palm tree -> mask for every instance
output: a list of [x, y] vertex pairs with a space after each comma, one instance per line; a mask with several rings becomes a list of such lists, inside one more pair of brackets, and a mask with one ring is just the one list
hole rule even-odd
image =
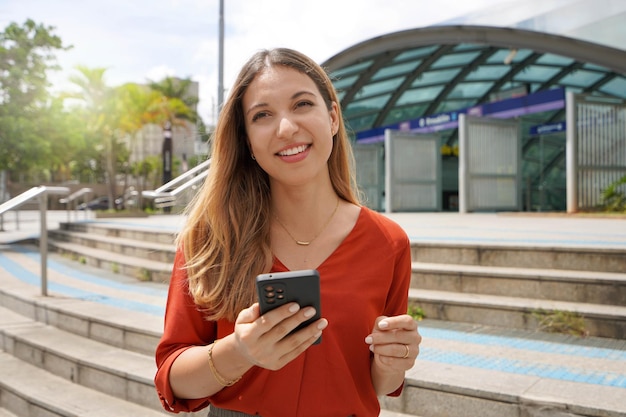
[[88, 140], [93, 141], [94, 145], [102, 149], [103, 162], [108, 186], [109, 206], [112, 210], [116, 194], [116, 183], [118, 155], [123, 152], [123, 146], [118, 139], [118, 130], [117, 121], [119, 114], [114, 98], [114, 90], [107, 85], [105, 79], [106, 68], [90, 68], [83, 66], [76, 66], [77, 74], [71, 75], [69, 81], [78, 87], [78, 91], [63, 94], [64, 98], [78, 100], [82, 105], [83, 116], [85, 120], [86, 136]]
[[197, 105], [199, 100], [197, 96], [189, 93], [193, 82], [190, 78], [186, 78], [182, 79], [173, 77], [165, 77], [164, 79], [158, 82], [150, 81], [149, 86], [152, 90], [160, 92], [165, 97], [169, 99], [176, 99], [181, 101], [186, 106], [187, 110], [179, 114], [175, 115], [177, 119], [183, 119], [194, 123], [198, 120]]

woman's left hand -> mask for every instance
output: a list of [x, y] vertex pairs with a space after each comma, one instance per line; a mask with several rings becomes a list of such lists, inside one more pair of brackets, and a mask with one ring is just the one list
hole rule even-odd
[[409, 314], [390, 317], [381, 316], [376, 319], [374, 327], [371, 334], [366, 337], [365, 342], [370, 345], [370, 349], [374, 354], [374, 358], [375, 362], [383, 373], [393, 373], [402, 372], [412, 368], [419, 353], [419, 348], [422, 338], [418, 331], [417, 323]]

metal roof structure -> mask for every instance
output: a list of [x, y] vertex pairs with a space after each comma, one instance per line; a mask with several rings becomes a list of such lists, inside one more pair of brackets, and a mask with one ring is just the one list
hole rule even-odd
[[[577, 93], [584, 93], [618, 99], [626, 99], [626, 51], [567, 37], [527, 30], [486, 26], [434, 26], [397, 32], [373, 38], [355, 45], [330, 58], [322, 64], [334, 78], [334, 84], [338, 91], [347, 124], [353, 132], [360, 132], [426, 116], [459, 110], [513, 96], [561, 87]], [[558, 111], [542, 115], [537, 123], [548, 123], [561, 117]], [[450, 131], [449, 143], [454, 141], [455, 133]]]
[[[385, 128], [407, 130], [426, 121], [450, 118], [455, 121], [459, 114], [477, 107], [496, 106], [516, 97], [520, 99], [567, 92], [582, 93], [620, 104], [626, 103], [626, 51], [578, 39], [523, 29], [486, 26], [454, 26], [428, 27], [402, 31], [376, 37], [354, 45], [321, 63], [329, 73], [338, 92], [346, 124], [358, 143], [376, 142]], [[519, 116], [521, 124], [524, 180], [533, 200], [526, 208], [537, 207], [541, 210], [565, 210], [565, 105], [562, 99], [562, 105], [534, 110]], [[441, 126], [436, 131], [443, 149], [455, 149], [458, 142], [458, 128]], [[559, 126], [560, 133], [549, 138], [537, 133], [537, 127]], [[444, 180], [455, 176], [455, 172], [444, 172]], [[537, 194], [541, 202], [533, 202]]]

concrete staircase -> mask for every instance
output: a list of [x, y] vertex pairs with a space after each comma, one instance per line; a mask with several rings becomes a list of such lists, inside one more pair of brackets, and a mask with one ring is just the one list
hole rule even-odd
[[[152, 354], [162, 328], [162, 320], [157, 315], [134, 311], [130, 314], [126, 309], [88, 300], [89, 290], [84, 290], [84, 295], [77, 298], [58, 293], [57, 289], [66, 286], [67, 276], [51, 270], [51, 297], [41, 297], [38, 286], [29, 282], [35, 274], [37, 253], [22, 249], [15, 251], [6, 250], [3, 254], [3, 269], [0, 275], [0, 343], [0, 408], [19, 417], [36, 416], [164, 416], [153, 386], [152, 380], [156, 368]], [[100, 301], [108, 296], [101, 294]]]
[[[626, 341], [624, 336], [625, 304], [625, 253], [606, 251], [535, 250], [481, 245], [415, 245], [413, 251], [414, 270], [410, 301], [423, 308], [428, 318], [420, 323], [424, 341], [418, 362], [408, 373], [403, 395], [398, 398], [382, 398], [383, 416], [462, 417], [556, 417], [591, 416], [626, 417]], [[125, 224], [85, 222], [65, 224], [57, 231], [51, 231], [50, 244], [57, 252], [49, 260], [50, 297], [40, 297], [37, 279], [39, 269], [38, 256], [34, 248], [15, 246], [1, 248], [0, 258], [0, 416], [149, 416], [164, 415], [151, 383], [155, 370], [153, 352], [161, 333], [166, 287], [174, 255], [173, 233]], [[589, 333], [606, 336], [582, 338], [531, 331], [538, 325], [534, 313], [540, 309], [583, 312]], [[581, 260], [593, 270], [581, 272]]]
[[413, 302], [424, 310], [427, 317], [446, 321], [463, 322], [532, 330], [541, 327], [551, 319], [561, 317], [560, 321], [552, 322], [553, 327], [575, 320], [569, 313], [579, 316], [588, 335], [622, 339], [626, 339], [626, 251], [614, 249], [595, 249], [575, 247], [563, 248], [540, 248], [524, 246], [463, 245], [453, 244], [445, 245], [414, 245], [412, 250], [413, 268], [413, 278], [410, 296]]
[[[584, 318], [584, 329], [588, 335], [622, 339], [626, 338], [626, 251], [614, 249], [564, 248], [540, 248], [512, 246], [414, 244], [412, 249], [413, 269], [412, 288], [409, 295], [412, 303], [422, 308], [428, 318], [441, 320], [533, 330], [541, 326], [540, 319], [550, 319], [550, 313], [571, 313]], [[52, 245], [56, 250], [87, 264], [139, 279], [160, 282], [168, 282], [174, 255], [173, 233], [92, 223], [67, 223], [61, 225], [61, 229], [51, 233]]]

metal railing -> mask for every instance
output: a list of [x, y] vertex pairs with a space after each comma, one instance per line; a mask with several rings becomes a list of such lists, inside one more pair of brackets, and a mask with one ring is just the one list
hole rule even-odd
[[[76, 202], [83, 196], [91, 194], [94, 191], [90, 188], [81, 188], [81, 189], [73, 193], [66, 197], [59, 200], [59, 203], [65, 204], [67, 213], [67, 221], [70, 222], [70, 212], [73, 211], [75, 212], [75, 219], [77, 219], [77, 213], [76, 215], [77, 207]], [[85, 218], [87, 218], [87, 212], [89, 211], [85, 210]]]
[[[38, 198], [40, 215], [40, 239], [39, 243], [41, 259], [41, 292], [43, 296], [47, 296], [47, 266], [48, 244], [47, 215], [48, 195], [68, 195], [58, 201], [66, 205], [68, 212], [68, 222], [70, 214], [70, 207], [75, 205], [76, 200], [82, 196], [92, 192], [91, 188], [83, 188], [69, 195], [70, 189], [66, 187], [40, 186], [32, 188], [0, 205], [0, 231], [4, 231], [4, 216], [6, 212], [15, 211], [16, 217], [16, 226], [19, 231], [19, 207]], [[155, 190], [142, 192], [142, 196], [155, 200], [155, 204], [164, 207], [170, 207], [175, 204], [180, 195], [205, 179], [210, 165], [210, 158]]]
[[210, 165], [211, 159], [209, 159], [180, 175], [171, 181], [154, 190], [147, 190], [142, 192], [143, 197], [154, 200], [155, 206], [159, 208], [174, 206], [181, 194], [200, 183], [206, 178]]
[[47, 297], [47, 265], [48, 243], [47, 217], [48, 195], [65, 195], [69, 194], [69, 188], [65, 187], [43, 186], [34, 187], [6, 202], [0, 205], [0, 219], [3, 219], [4, 214], [10, 211], [16, 211], [16, 225], [19, 230], [19, 213], [18, 208], [34, 199], [38, 199], [40, 215], [40, 238], [39, 242], [41, 263], [41, 294]]

